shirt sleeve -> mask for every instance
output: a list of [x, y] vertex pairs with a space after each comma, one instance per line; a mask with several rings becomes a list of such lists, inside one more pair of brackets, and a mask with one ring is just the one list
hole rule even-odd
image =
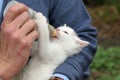
[[2, 12], [3, 0], [0, 0], [0, 25], [1, 25], [2, 13]]
[[59, 77], [65, 80], [69, 80], [68, 77], [62, 74], [57, 73], [52, 76], [55, 76]]
[[0, 14], [2, 10], [2, 8], [3, 0], [0, 0]]
[[55, 26], [59, 26], [65, 24], [66, 24], [74, 29], [77, 33], [80, 38], [89, 42], [90, 43], [89, 46], [85, 47], [81, 52], [71, 57], [70, 57], [63, 63], [58, 67], [57, 68], [54, 73], [58, 73], [62, 74], [66, 76], [71, 80], [83, 80], [84, 73], [88, 68], [90, 64], [91, 63], [96, 51], [97, 47], [97, 41], [96, 36], [97, 38], [97, 32], [95, 28], [91, 26], [91, 18], [86, 9], [82, 1], [83, 0], [51, 0], [50, 11], [49, 20], [51, 24]]

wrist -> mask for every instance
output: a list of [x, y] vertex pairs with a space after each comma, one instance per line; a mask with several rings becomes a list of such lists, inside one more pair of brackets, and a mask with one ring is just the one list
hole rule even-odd
[[0, 80], [10, 80], [9, 76], [11, 76], [6, 72], [8, 71], [4, 68], [1, 68], [0, 66]]
[[0, 65], [0, 80], [10, 80], [11, 78], [11, 76], [12, 72], [11, 74], [9, 70], [5, 65], [1, 64]]
[[5, 69], [0, 67], [0, 80], [10, 80], [8, 78], [8, 74]]

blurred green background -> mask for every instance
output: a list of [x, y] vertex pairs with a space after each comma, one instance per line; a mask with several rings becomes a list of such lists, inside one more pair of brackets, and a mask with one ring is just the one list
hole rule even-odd
[[89, 79], [90, 80], [120, 80], [120, 0], [83, 0], [86, 5], [89, 12], [92, 18], [92, 25], [96, 27], [98, 30], [98, 49], [94, 59], [91, 65], [91, 75]]

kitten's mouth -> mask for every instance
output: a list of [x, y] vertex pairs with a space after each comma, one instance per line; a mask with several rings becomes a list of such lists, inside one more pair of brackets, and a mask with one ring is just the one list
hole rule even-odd
[[57, 30], [55, 28], [54, 31], [53, 31], [51, 36], [52, 38], [56, 38], [57, 40]]

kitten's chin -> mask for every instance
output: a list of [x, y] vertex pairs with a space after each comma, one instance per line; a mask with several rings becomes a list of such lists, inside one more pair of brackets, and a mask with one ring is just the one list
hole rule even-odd
[[57, 36], [53, 36], [52, 39], [58, 39], [58, 37]]
[[58, 37], [51, 37], [51, 40], [56, 41], [54, 40], [58, 40]]

